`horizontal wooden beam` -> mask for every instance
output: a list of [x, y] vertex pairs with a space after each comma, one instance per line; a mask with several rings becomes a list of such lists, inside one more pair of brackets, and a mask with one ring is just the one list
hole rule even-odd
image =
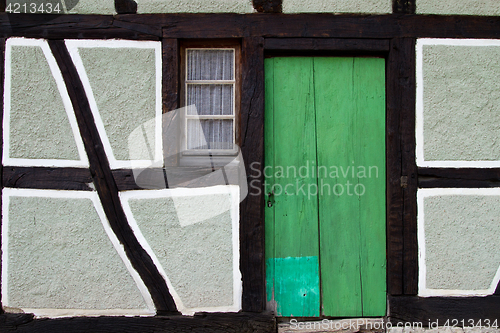
[[[220, 173], [213, 173], [221, 168], [201, 167], [168, 167], [164, 169], [160, 168], [154, 168], [141, 170], [137, 170], [135, 175], [132, 169], [120, 169], [112, 170], [112, 174], [119, 191], [123, 191], [149, 189], [159, 189], [166, 188], [164, 180], [166, 174], [170, 188], [181, 187], [204, 187], [220, 183]], [[4, 187], [17, 188], [47, 189], [66, 190], [77, 190], [90, 191], [94, 190], [93, 181], [90, 170], [86, 168], [66, 168], [44, 167], [26, 167], [8, 166], [3, 168], [2, 178]], [[235, 168], [225, 167], [226, 172], [237, 171]]]
[[180, 333], [184, 332], [199, 333], [213, 333], [217, 332], [226, 333], [248, 332], [265, 333], [276, 332], [274, 316], [267, 314], [244, 313], [199, 313], [192, 317], [187, 316], [127, 317], [81, 317], [50, 319], [35, 319], [29, 314], [6, 314], [0, 315], [0, 325], [4, 333], [13, 332], [19, 333], [36, 332], [42, 333], [65, 332], [72, 332], [76, 333], [91, 332], [122, 333], [142, 333], [151, 332]]
[[379, 52], [388, 52], [390, 48], [390, 39], [336, 39], [314, 38], [266, 38], [264, 46], [265, 50], [275, 51], [288, 50], [310, 50], [333, 51], [356, 51]]
[[[421, 322], [425, 328], [431, 323], [439, 322], [439, 326], [444, 326], [447, 320], [450, 327], [455, 323], [459, 328], [465, 322], [465, 326], [470, 325], [469, 319], [477, 323], [481, 320], [482, 324], [486, 325], [485, 320], [490, 320], [491, 324], [497, 319], [497, 325], [500, 318], [500, 296], [494, 295], [485, 297], [434, 297], [426, 298], [414, 296], [389, 296], [390, 318], [393, 325], [399, 322], [404, 323]], [[451, 322], [455, 320], [458, 322]]]
[[370, 15], [352, 14], [295, 14], [265, 13], [243, 14], [147, 14], [99, 15], [54, 15], [6, 14], [0, 14], [0, 37], [20, 36], [25, 37], [54, 39], [73, 38], [89, 38], [106, 39], [113, 38], [159, 40], [162, 36], [166, 38], [231, 38], [254, 37], [323, 38], [370, 38], [383, 39], [400, 37], [465, 38], [500, 38], [500, 16], [466, 16], [454, 15], [450, 16], [403, 14]]
[[471, 188], [494, 187], [500, 187], [500, 168], [418, 168], [418, 187], [423, 188], [443, 187], [446, 188]]

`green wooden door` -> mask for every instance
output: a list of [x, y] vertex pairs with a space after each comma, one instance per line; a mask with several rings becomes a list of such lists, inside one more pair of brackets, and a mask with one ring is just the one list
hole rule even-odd
[[384, 316], [386, 311], [385, 166], [385, 61], [380, 58], [278, 57], [265, 59], [265, 181], [266, 264], [267, 300], [275, 307], [278, 316], [316, 317], [321, 315], [340, 317], [369, 316]]

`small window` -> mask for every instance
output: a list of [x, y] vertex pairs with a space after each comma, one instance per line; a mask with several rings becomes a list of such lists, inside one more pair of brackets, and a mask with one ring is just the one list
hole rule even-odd
[[183, 155], [204, 155], [208, 153], [218, 155], [231, 155], [237, 153], [237, 113], [238, 109], [237, 100], [239, 91], [237, 79], [239, 74], [237, 67], [238, 47], [229, 45], [221, 47], [212, 47], [186, 46], [182, 49], [183, 65], [182, 94], [184, 109], [183, 138], [182, 147]]

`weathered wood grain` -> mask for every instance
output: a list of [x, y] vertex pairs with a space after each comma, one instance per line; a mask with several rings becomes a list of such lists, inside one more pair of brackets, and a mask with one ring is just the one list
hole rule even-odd
[[448, 319], [448, 326], [453, 326], [452, 320], [457, 320], [456, 325], [458, 327], [462, 326], [461, 320], [464, 320], [466, 326], [471, 326], [468, 320], [473, 320], [476, 325], [480, 319], [485, 326], [485, 320], [489, 319], [492, 325], [494, 320], [497, 320], [497, 325], [500, 318], [500, 296], [495, 295], [484, 297], [435, 297], [425, 298], [414, 296], [389, 296], [390, 316], [390, 321], [395, 325], [399, 322], [420, 322], [425, 326], [437, 322], [443, 327]]
[[264, 46], [267, 51], [289, 50], [298, 51], [338, 51], [357, 52], [361, 51], [366, 52], [388, 52], [390, 47], [390, 40], [386, 39], [336, 39], [314, 38], [266, 38]]
[[393, 13], [406, 14], [415, 14], [416, 8], [416, 0], [393, 0]]
[[135, 1], [131, 0], [115, 0], [114, 3], [115, 7], [115, 11], [119, 14], [135, 14], [137, 11], [137, 4]]
[[260, 13], [281, 13], [282, 11], [282, 0], [252, 0], [252, 3], [255, 10]]
[[496, 168], [418, 168], [418, 187], [423, 188], [441, 187], [448, 188], [467, 188], [496, 187], [500, 187], [500, 169]]
[[112, 16], [102, 15], [71, 15], [19, 14], [11, 15], [0, 13], [0, 37], [22, 36], [36, 38], [92, 38], [103, 39], [114, 38], [159, 40], [163, 33], [163, 38], [231, 38], [254, 37], [275, 37], [366, 38], [383, 39], [399, 37], [458, 38], [500, 38], [500, 17], [496, 16], [420, 15], [389, 14], [383, 15], [337, 14], [304, 14], [290, 15], [271, 13], [239, 14], [124, 14]]
[[151, 295], [158, 314], [178, 314], [176, 306], [165, 281], [159, 272], [148, 253], [144, 250], [136, 238], [128, 222], [119, 198], [117, 186], [112, 174], [107, 157], [105, 152], [81, 81], [64, 42], [59, 40], [49, 40], [49, 45], [61, 71], [70, 97], [89, 161], [91, 174], [106, 216], [113, 231], [124, 248], [128, 258], [143, 280]]
[[12, 332], [21, 333], [35, 332], [42, 333], [67, 332], [76, 333], [148, 333], [152, 332], [179, 333], [185, 332], [194, 333], [271, 333], [276, 332], [274, 317], [270, 314], [240, 313], [199, 313], [192, 317], [180, 316], [132, 317], [81, 317], [50, 319], [34, 319], [32, 314], [6, 314], [0, 315], [0, 331], [6, 333]]
[[[242, 82], [241, 97], [241, 120], [240, 124], [241, 140], [241, 148], [247, 175], [254, 173], [249, 167], [253, 164], [262, 171], [264, 160], [263, 152], [264, 142], [263, 138], [264, 112], [264, 50], [263, 45], [264, 41], [262, 37], [243, 38], [241, 63], [242, 73], [241, 78]], [[264, 263], [264, 244], [263, 191], [259, 193], [251, 193], [240, 203], [240, 267], [242, 274], [243, 290], [242, 305], [243, 311], [258, 312], [263, 311], [264, 307], [265, 288]], [[259, 185], [264, 180], [262, 176], [254, 179], [246, 178], [250, 181], [257, 179]]]
[[400, 77], [401, 91], [401, 131], [400, 135], [401, 139], [402, 161], [401, 171], [402, 177], [407, 177], [407, 185], [403, 187], [403, 201], [404, 209], [403, 213], [404, 237], [403, 243], [404, 247], [403, 280], [403, 290], [405, 295], [416, 295], [418, 291], [418, 253], [417, 230], [417, 208], [416, 204], [417, 182], [416, 150], [415, 131], [415, 109], [416, 89], [415, 66], [415, 39], [411, 38], [403, 38], [400, 43], [401, 57], [399, 60], [405, 73]]
[[404, 82], [406, 69], [405, 62], [405, 53], [401, 46], [401, 39], [391, 39], [390, 51], [387, 59], [386, 110], [386, 170], [387, 174], [386, 178], [387, 218], [387, 276], [388, 294], [395, 295], [399, 295], [403, 293], [403, 192], [401, 185], [401, 152], [400, 125]]
[[2, 178], [3, 186], [7, 187], [16, 188], [52, 189], [65, 190], [85, 190], [89, 191], [93, 189], [89, 184], [94, 183], [89, 169], [85, 168], [61, 168], [39, 167], [14, 167], [8, 166], [3, 168]]

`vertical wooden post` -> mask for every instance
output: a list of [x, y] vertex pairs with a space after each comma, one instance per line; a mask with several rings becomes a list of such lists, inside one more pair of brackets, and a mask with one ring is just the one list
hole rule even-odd
[[[263, 148], [264, 144], [263, 136], [264, 114], [264, 39], [260, 37], [243, 38], [242, 46], [241, 109], [241, 120], [240, 125], [242, 154], [244, 159], [247, 176], [252, 174], [250, 167], [252, 163], [262, 171], [264, 160]], [[265, 279], [264, 270], [264, 230], [263, 207], [263, 193], [254, 193], [250, 192], [240, 205], [240, 268], [242, 273], [243, 291], [242, 307], [243, 311], [260, 312], [264, 310]], [[262, 175], [258, 179], [258, 184], [262, 184]]]

